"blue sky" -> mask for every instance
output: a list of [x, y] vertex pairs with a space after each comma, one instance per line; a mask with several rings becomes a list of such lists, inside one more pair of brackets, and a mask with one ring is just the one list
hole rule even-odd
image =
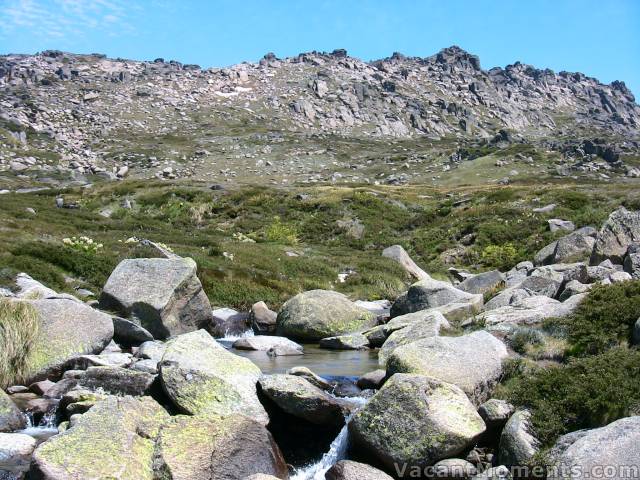
[[270, 51], [282, 57], [310, 50], [330, 51], [336, 48], [346, 48], [350, 54], [368, 60], [386, 57], [396, 50], [408, 55], [428, 56], [447, 46], [456, 44], [479, 56], [483, 67], [503, 66], [518, 61], [556, 70], [580, 71], [608, 83], [617, 79], [624, 80], [640, 99], [640, 0], [300, 0], [0, 0], [0, 53], [32, 53], [46, 49], [58, 49], [82, 53], [99, 52], [114, 57], [149, 59], [161, 57], [204, 66], [224, 66], [247, 60], [254, 61]]

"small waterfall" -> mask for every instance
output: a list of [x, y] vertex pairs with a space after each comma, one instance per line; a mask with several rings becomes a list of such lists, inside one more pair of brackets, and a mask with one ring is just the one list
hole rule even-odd
[[355, 408], [353, 412], [345, 419], [345, 424], [337, 436], [331, 444], [328, 452], [316, 463], [303, 468], [297, 469], [289, 480], [325, 480], [325, 473], [336, 463], [341, 460], [345, 459], [348, 447], [348, 425], [351, 419], [360, 408], [365, 405], [368, 399], [361, 397], [351, 397], [349, 398], [341, 398], [340, 400], [352, 404]]
[[220, 342], [225, 342], [232, 343], [237, 340], [243, 338], [251, 338], [255, 336], [254, 331], [250, 329], [238, 334], [232, 334], [228, 332], [226, 332], [224, 337], [217, 339]]
[[17, 432], [28, 435], [36, 439], [38, 444], [57, 434], [58, 434], [57, 419], [57, 406], [56, 406], [43, 415], [37, 425], [34, 424], [34, 417], [32, 412], [26, 412], [25, 415], [27, 422], [27, 427]]

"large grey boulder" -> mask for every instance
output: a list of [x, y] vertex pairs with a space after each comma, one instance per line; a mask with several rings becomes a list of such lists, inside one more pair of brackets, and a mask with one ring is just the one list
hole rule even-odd
[[593, 237], [583, 234], [577, 231], [558, 239], [554, 253], [552, 263], [569, 263], [584, 260], [588, 260], [590, 256], [596, 241]]
[[24, 417], [18, 408], [7, 394], [0, 387], [0, 432], [9, 432], [21, 429], [26, 426], [26, 417]]
[[342, 404], [335, 398], [311, 383], [303, 377], [285, 374], [264, 375], [259, 382], [262, 393], [287, 413], [296, 417], [317, 425], [330, 426], [338, 426], [344, 424], [344, 418], [345, 410]]
[[313, 290], [298, 294], [286, 302], [282, 307], [277, 318], [277, 331], [278, 335], [305, 341], [317, 341], [323, 338], [355, 332], [374, 326], [377, 322], [375, 315], [367, 310], [354, 304], [344, 295], [337, 292], [322, 290]]
[[483, 303], [483, 296], [479, 294], [471, 294], [457, 288], [446, 282], [432, 279], [428, 279], [412, 284], [406, 294], [398, 298], [391, 308], [391, 317], [402, 315], [432, 308], [439, 307], [454, 303], [470, 303], [474, 306], [476, 311], [481, 310]]
[[530, 422], [531, 415], [529, 411], [522, 410], [514, 413], [507, 422], [502, 432], [500, 439], [498, 459], [499, 464], [509, 467], [527, 465], [532, 458], [539, 450], [540, 445], [538, 440], [531, 434], [532, 430]]
[[471, 463], [463, 459], [452, 458], [443, 460], [436, 463], [433, 468], [435, 478], [446, 480], [462, 480], [467, 479], [473, 476], [477, 473], [476, 467]]
[[534, 263], [536, 266], [543, 265], [547, 265], [553, 263], [555, 252], [557, 245], [558, 241], [554, 241], [544, 247], [537, 252], [534, 257]]
[[441, 312], [430, 310], [425, 310], [396, 317], [389, 322], [385, 327], [392, 331], [380, 349], [378, 354], [379, 364], [384, 366], [392, 352], [398, 347], [421, 339], [438, 336], [442, 330], [450, 328], [450, 324]]
[[36, 440], [31, 436], [19, 433], [0, 433], [0, 478], [6, 478], [1, 475], [3, 471], [12, 474], [19, 478], [24, 473], [28, 471], [30, 466], [32, 454], [36, 446]]
[[169, 416], [161, 406], [149, 397], [137, 399], [130, 397], [109, 397], [97, 403], [88, 411], [74, 420], [73, 427], [43, 443], [35, 450], [30, 474], [35, 478], [50, 480], [73, 480], [104, 479], [153, 480], [153, 456], [154, 444], [161, 424], [168, 420]]
[[521, 283], [519, 288], [524, 289], [535, 295], [540, 295], [552, 298], [556, 296], [559, 291], [562, 284], [561, 281], [557, 281], [551, 278], [540, 276], [529, 276]]
[[389, 376], [395, 373], [407, 373], [425, 375], [445, 382], [454, 384], [461, 388], [473, 401], [479, 404], [487, 398], [502, 373], [502, 361], [509, 356], [505, 344], [486, 331], [478, 331], [473, 333], [457, 337], [434, 337], [422, 339], [396, 348], [387, 361], [387, 372]]
[[640, 243], [640, 211], [628, 211], [623, 206], [612, 212], [598, 233], [591, 257], [591, 264], [595, 266], [607, 258], [616, 264], [622, 264], [626, 253], [629, 246], [634, 243]]
[[[413, 467], [423, 468], [443, 459], [455, 456], [473, 445], [485, 429], [484, 423], [463, 391], [454, 385], [421, 375], [397, 374], [390, 378], [382, 388], [353, 418], [349, 425], [349, 436], [352, 447], [358, 452], [384, 465], [387, 470], [401, 477], [409, 475]], [[396, 472], [395, 466], [404, 468], [403, 472]]]
[[228, 336], [235, 336], [244, 334], [246, 332], [251, 330], [251, 325], [250, 314], [244, 312], [240, 312], [231, 308], [219, 308], [212, 311], [212, 326], [207, 330], [216, 338], [220, 338]]
[[635, 416], [621, 419], [601, 428], [570, 434], [560, 438], [550, 453], [555, 462], [548, 478], [555, 480], [564, 479], [578, 480], [592, 478], [596, 475], [609, 472], [607, 478], [619, 479], [628, 478], [632, 473], [631, 467], [637, 469], [640, 464], [640, 417]]
[[249, 360], [234, 354], [228, 351], [203, 330], [177, 336], [168, 342], [159, 369], [162, 385], [168, 396], [181, 411], [187, 414], [205, 416], [215, 416], [242, 413], [266, 425], [269, 419], [257, 396], [257, 382], [261, 374], [260, 369]]
[[211, 308], [208, 299], [196, 274], [197, 264], [190, 258], [141, 258], [123, 260], [111, 274], [102, 292], [100, 303], [103, 308], [112, 310], [125, 317], [136, 317], [143, 327], [155, 337], [161, 339], [202, 328], [210, 328], [212, 319]]
[[252, 475], [260, 473], [272, 475], [276, 478], [284, 479], [288, 478], [288, 470], [281, 452], [271, 435], [264, 426], [242, 415], [236, 414], [224, 417], [205, 418], [181, 416], [174, 417], [163, 425], [159, 434], [154, 454], [154, 478], [168, 480], [243, 480]]
[[80, 302], [63, 298], [54, 299], [26, 300], [35, 308], [39, 318], [40, 331], [27, 359], [27, 377], [23, 382], [29, 384], [39, 380], [60, 375], [64, 367], [72, 358], [87, 354], [94, 354], [99, 353], [111, 342], [114, 332], [113, 323], [111, 317]]
[[340, 460], [329, 469], [325, 474], [325, 480], [394, 480], [389, 475], [369, 465], [349, 460]]
[[416, 265], [402, 246], [398, 245], [394, 245], [383, 249], [382, 256], [393, 260], [399, 264], [409, 275], [417, 280], [427, 279], [431, 278], [426, 272]]
[[549, 219], [548, 222], [550, 231], [553, 232], [560, 231], [564, 231], [571, 232], [575, 230], [575, 224], [571, 221], [559, 219]]
[[505, 276], [499, 270], [492, 270], [494, 271], [484, 272], [469, 278], [465, 280], [457, 286], [459, 289], [472, 294], [484, 294], [495, 290], [501, 287], [505, 282]]

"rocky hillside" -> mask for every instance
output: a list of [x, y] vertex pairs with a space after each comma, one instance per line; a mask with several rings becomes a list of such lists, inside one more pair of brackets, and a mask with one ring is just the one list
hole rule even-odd
[[[20, 175], [50, 183], [63, 178], [80, 181], [91, 173], [109, 179], [131, 175], [143, 177], [258, 180], [285, 183], [297, 181], [314, 182], [398, 183], [441, 180], [465, 161], [491, 156], [491, 162], [480, 169], [497, 168], [492, 180], [545, 175], [639, 175], [640, 107], [622, 81], [606, 85], [583, 74], [542, 70], [517, 62], [504, 68], [482, 69], [479, 58], [453, 46], [425, 59], [398, 55], [369, 63], [349, 56], [343, 49], [328, 53], [311, 52], [280, 60], [270, 53], [257, 63], [245, 63], [222, 69], [206, 69], [163, 59], [147, 62], [47, 51], [37, 55], [0, 55], [0, 170], [2, 183], [11, 186]], [[475, 171], [464, 175], [473, 178]]]

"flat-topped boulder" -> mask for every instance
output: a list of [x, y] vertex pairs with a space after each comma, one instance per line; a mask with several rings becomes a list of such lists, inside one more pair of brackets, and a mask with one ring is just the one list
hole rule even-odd
[[156, 479], [177, 480], [244, 480], [254, 474], [267, 474], [279, 479], [285, 479], [289, 476], [287, 466], [280, 450], [269, 432], [263, 425], [240, 414], [234, 414], [229, 416], [206, 418], [183, 416], [174, 417], [164, 424], [160, 430], [154, 454], [154, 473]]
[[201, 416], [216, 416], [242, 413], [266, 425], [269, 419], [257, 396], [257, 383], [261, 373], [260, 369], [249, 360], [228, 351], [203, 330], [193, 332], [181, 335], [169, 341], [159, 366], [161, 383], [168, 396], [183, 413]]
[[433, 337], [415, 341], [396, 348], [387, 360], [387, 372], [389, 376], [395, 373], [407, 373], [425, 375], [445, 382], [454, 384], [461, 388], [472, 400], [479, 404], [487, 398], [502, 372], [502, 362], [508, 355], [506, 347], [502, 342], [486, 331], [478, 331], [473, 333], [457, 337]]
[[405, 467], [404, 476], [409, 477], [413, 467], [423, 468], [444, 459], [458, 455], [474, 444], [485, 429], [484, 423], [463, 391], [456, 386], [422, 375], [394, 374], [382, 388], [353, 418], [349, 425], [349, 437], [352, 447], [358, 454], [384, 466], [391, 473], [403, 477], [401, 473], [396, 471], [395, 466]]
[[303, 347], [300, 345], [284, 337], [270, 336], [256, 336], [252, 337], [247, 337], [238, 339], [232, 344], [233, 348], [240, 350], [265, 351], [268, 351], [276, 347], [299, 351], [300, 354], [303, 354]]
[[336, 292], [324, 290], [313, 290], [298, 294], [286, 302], [282, 307], [277, 318], [277, 335], [303, 341], [318, 341], [325, 338], [360, 331], [376, 325], [377, 321], [376, 315], [352, 302], [343, 294]]
[[123, 260], [112, 273], [103, 289], [99, 302], [103, 308], [114, 311], [125, 317], [135, 317], [146, 330], [155, 338], [161, 339], [202, 328], [210, 329], [212, 320], [211, 307], [208, 299], [196, 274], [197, 266], [191, 258], [143, 258]]

